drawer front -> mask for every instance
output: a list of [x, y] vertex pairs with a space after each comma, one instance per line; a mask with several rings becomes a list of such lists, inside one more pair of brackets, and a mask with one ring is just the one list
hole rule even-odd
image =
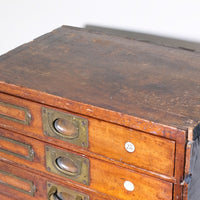
[[0, 199], [3, 200], [17, 200], [17, 199], [13, 197], [9, 197], [5, 195], [1, 194], [0, 195]]
[[[59, 142], [59, 146], [65, 147], [68, 143], [75, 151], [79, 151], [79, 148], [83, 148], [98, 155], [102, 155], [106, 158], [110, 158], [126, 164], [172, 177], [174, 174], [175, 142], [175, 141], [163, 138], [117, 125], [109, 123], [92, 118], [80, 116], [47, 107], [40, 104], [13, 97], [0, 93], [0, 101], [2, 106], [0, 106], [0, 126], [27, 135], [55, 144]], [[60, 119], [57, 122], [56, 119]]]
[[[0, 193], [9, 196], [10, 198], [23, 199], [36, 199], [34, 198], [39, 196], [36, 193], [36, 184], [38, 189], [38, 183], [37, 185], [36, 176], [35, 178], [31, 177], [27, 178], [29, 176], [26, 176], [26, 172], [22, 173], [23, 170], [18, 168], [17, 167], [18, 171], [13, 167], [0, 161]], [[39, 198], [39, 200], [43, 199], [41, 198]], [[13, 170], [14, 168], [14, 172]]]
[[81, 187], [64, 182], [60, 183], [59, 179], [52, 180], [48, 177], [40, 176], [37, 174], [30, 172], [24, 170], [15, 166], [11, 166], [11, 165], [4, 162], [0, 161], [0, 196], [1, 200], [3, 199], [8, 200], [52, 200], [57, 197], [63, 200], [69, 200], [67, 199], [74, 200], [99, 200], [106, 199], [104, 200], [112, 199], [116, 199], [99, 193], [99, 194], [95, 191], [88, 191], [87, 188]]
[[[90, 172], [89, 176], [90, 178], [88, 187], [92, 189], [109, 195], [117, 198], [125, 200], [130, 199], [134, 199], [163, 200], [168, 200], [172, 199], [172, 184], [144, 175], [131, 171], [109, 163], [92, 158], [88, 158], [89, 160], [89, 166]], [[59, 170], [59, 167], [54, 165], [56, 158], [62, 157], [63, 160], [71, 158], [70, 154], [75, 154], [69, 151], [63, 150], [47, 145], [45, 149], [49, 152], [46, 155], [46, 167], [50, 169], [47, 170], [53, 175], [57, 175], [61, 176], [65, 178], [72, 179], [72, 177], [66, 176], [66, 173]], [[49, 151], [54, 154], [56, 153], [58, 157], [53, 157], [47, 156], [50, 154]], [[85, 155], [81, 155], [84, 157], [85, 159]], [[75, 162], [76, 161], [72, 159]]]
[[[103, 161], [80, 154], [77, 154], [73, 152], [64, 150], [37, 140], [20, 135], [14, 134], [13, 133], [11, 138], [11, 132], [0, 130], [1, 136], [6, 137], [13, 140], [17, 140], [27, 145], [30, 145], [34, 152], [34, 157], [32, 161], [25, 159], [19, 157], [5, 151], [0, 151], [0, 159], [9, 161], [10, 163], [17, 164], [22, 164], [35, 170], [36, 171], [40, 170], [39, 172], [59, 179], [65, 181], [75, 184], [81, 185], [93, 190], [121, 199], [130, 199], [128, 198], [155, 200], [170, 200], [172, 197], [172, 183], [165, 182], [149, 176], [140, 174], [115, 165], [111, 164], [107, 162]], [[61, 164], [58, 164], [58, 158], [61, 158]], [[15, 152], [15, 147], [11, 152]], [[125, 188], [126, 184], [128, 184], [128, 188]], [[73, 169], [77, 167], [78, 171]], [[128, 189], [130, 185], [132, 189]], [[76, 174], [76, 171], [81, 172]], [[82, 157], [82, 160], [78, 159]], [[48, 156], [53, 155], [55, 156]]]

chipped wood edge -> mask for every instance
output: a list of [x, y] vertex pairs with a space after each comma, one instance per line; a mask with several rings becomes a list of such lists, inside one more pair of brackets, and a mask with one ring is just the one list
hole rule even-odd
[[183, 189], [182, 200], [188, 200], [188, 185], [185, 181], [185, 178], [190, 174], [189, 170], [190, 172], [190, 163], [191, 153], [193, 142], [193, 128], [191, 127], [189, 127], [188, 130], [186, 149], [185, 165], [184, 177], [185, 177], [183, 181], [182, 180], [181, 184], [183, 187]]

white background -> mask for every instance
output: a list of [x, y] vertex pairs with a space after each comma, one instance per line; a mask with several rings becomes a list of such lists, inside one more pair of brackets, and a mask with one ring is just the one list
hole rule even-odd
[[193, 41], [200, 41], [200, 0], [126, 0], [61, 0], [0, 0], [0, 55], [16, 47], [56, 28], [62, 25], [68, 25], [82, 27], [87, 24], [94, 25], [117, 28], [127, 30], [143, 32], [171, 37]]

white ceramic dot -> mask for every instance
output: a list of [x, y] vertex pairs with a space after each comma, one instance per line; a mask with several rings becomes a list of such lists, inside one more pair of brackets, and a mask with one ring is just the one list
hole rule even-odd
[[129, 142], [126, 142], [125, 144], [125, 148], [127, 152], [133, 153], [135, 151], [135, 147], [133, 143]]
[[125, 189], [128, 191], [134, 191], [135, 188], [133, 183], [129, 181], [125, 181], [124, 184]]

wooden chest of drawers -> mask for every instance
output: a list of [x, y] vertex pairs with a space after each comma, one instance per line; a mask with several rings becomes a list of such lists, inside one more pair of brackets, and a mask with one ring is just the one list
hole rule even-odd
[[199, 140], [200, 128], [198, 124], [200, 109], [199, 103], [200, 97], [200, 83], [199, 79], [200, 69], [200, 57], [198, 53], [141, 42], [75, 28], [64, 26], [14, 50], [0, 57], [0, 198], [4, 200], [53, 200], [92, 200], [109, 199], [132, 200], [198, 200], [200, 193], [197, 188], [200, 180]]

